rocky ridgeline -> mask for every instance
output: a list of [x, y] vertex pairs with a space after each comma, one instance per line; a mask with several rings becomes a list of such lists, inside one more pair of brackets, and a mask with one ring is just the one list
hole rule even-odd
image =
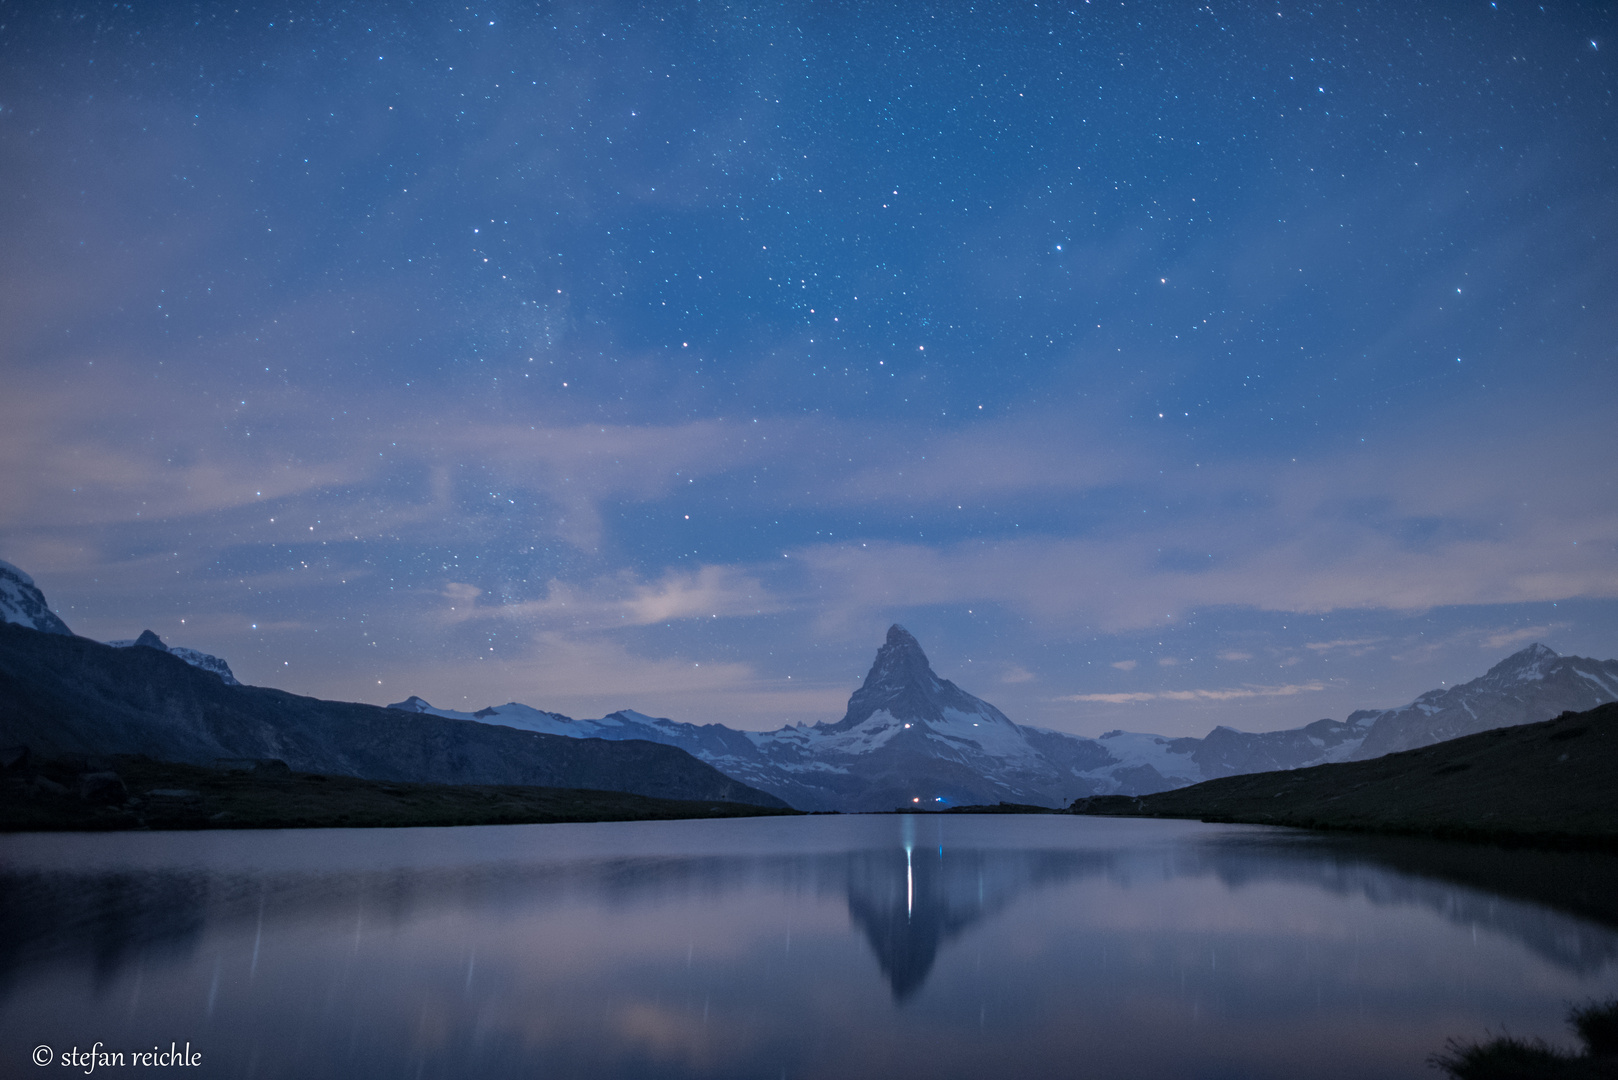
[[1506, 658], [1473, 682], [1427, 694], [1401, 709], [1356, 711], [1343, 721], [1323, 719], [1299, 728], [1254, 734], [1220, 726], [1199, 740], [1113, 730], [1096, 740], [1014, 723], [998, 709], [935, 674], [916, 637], [894, 624], [843, 717], [834, 723], [790, 726], [771, 732], [738, 731], [719, 724], [695, 725], [623, 710], [597, 720], [580, 720], [513, 702], [466, 713], [436, 709], [415, 696], [390, 707], [579, 738], [644, 739], [681, 747], [729, 775], [804, 809], [875, 810], [904, 806], [937, 809], [1004, 802], [1054, 807], [1091, 795], [1141, 796], [1183, 788], [1206, 780], [1355, 760], [1491, 728], [1524, 724], [1618, 700], [1618, 662], [1560, 656], [1538, 643]]

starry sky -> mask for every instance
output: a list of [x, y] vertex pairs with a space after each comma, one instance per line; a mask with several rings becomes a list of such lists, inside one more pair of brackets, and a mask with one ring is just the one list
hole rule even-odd
[[225, 657], [244, 681], [333, 698], [474, 708], [514, 700], [583, 717], [621, 708], [752, 729], [838, 718], [892, 621], [917, 634], [940, 673], [1022, 721], [1093, 736], [1113, 728], [1199, 736], [1218, 723], [1262, 731], [1403, 701], [1472, 676], [1531, 640], [1580, 655], [1618, 656], [1618, 160], [1612, 8], [1600, 3], [827, 3], [194, 5], [0, 2], [0, 556], [30, 572], [74, 631], [107, 640], [142, 630]]

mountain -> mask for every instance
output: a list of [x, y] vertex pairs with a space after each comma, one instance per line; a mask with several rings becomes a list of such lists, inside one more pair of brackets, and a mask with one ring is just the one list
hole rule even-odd
[[[1122, 762], [1107, 773], [1120, 783], [1111, 793], [1143, 795], [1222, 777], [1373, 758], [1396, 751], [1420, 747], [1480, 731], [1542, 721], [1568, 710], [1583, 711], [1618, 699], [1618, 660], [1601, 661], [1582, 657], [1563, 657], [1538, 642], [1500, 661], [1483, 676], [1462, 685], [1428, 692], [1409, 704], [1395, 709], [1354, 711], [1343, 721], [1323, 719], [1299, 728], [1259, 733], [1244, 732], [1221, 725], [1202, 738], [1173, 739], [1115, 731], [1102, 736], [1100, 741]], [[1159, 784], [1145, 768], [1163, 779]]]
[[575, 737], [615, 739], [638, 738], [679, 746], [733, 777], [805, 809], [871, 810], [907, 806], [944, 807], [1012, 802], [1055, 807], [1088, 793], [1140, 795], [1175, 789], [1213, 777], [1343, 759], [1359, 746], [1371, 724], [1325, 720], [1291, 731], [1250, 734], [1221, 726], [1202, 739], [1113, 731], [1094, 739], [1014, 723], [995, 707], [935, 674], [918, 640], [901, 626], [894, 625], [842, 718], [835, 723], [791, 726], [771, 732], [743, 732], [717, 724], [695, 725], [623, 710], [597, 720], [578, 720], [513, 702], [468, 713], [439, 710], [415, 696], [389, 707]]
[[[918, 641], [897, 623], [890, 628], [861, 687], [851, 696], [844, 716], [835, 723], [784, 729], [753, 740], [770, 762], [850, 809], [889, 809], [895, 806], [943, 807], [953, 804], [990, 804], [1002, 801], [1047, 805], [1060, 802], [1068, 791], [1094, 790], [1095, 786], [1081, 771], [1107, 766], [1110, 756], [1094, 742], [1051, 733], [1045, 740], [1012, 722], [997, 708], [936, 675]], [[1043, 741], [1066, 751], [1071, 760], [1054, 760], [1037, 745]]]
[[280, 759], [295, 771], [424, 783], [526, 785], [618, 791], [669, 799], [730, 801], [780, 807], [780, 800], [736, 781], [678, 749], [643, 741], [616, 742], [566, 738], [355, 703], [324, 701], [266, 688], [226, 685], [221, 678], [154, 647], [115, 648], [83, 638], [0, 622], [0, 746], [24, 745], [40, 756], [142, 754], [164, 761], [208, 765], [223, 759]]
[[799, 809], [816, 810], [845, 809], [843, 802], [828, 798], [819, 785], [803, 783], [798, 776], [773, 764], [758, 745], [779, 733], [742, 732], [717, 724], [698, 725], [622, 710], [599, 719], [580, 720], [513, 702], [472, 712], [439, 709], [415, 695], [388, 708], [512, 728], [519, 730], [578, 739], [643, 740], [680, 748], [735, 779], [769, 793]]
[[[846, 714], [837, 723], [789, 726], [772, 732], [737, 731], [719, 724], [694, 725], [623, 710], [597, 720], [578, 720], [515, 703], [468, 713], [439, 710], [415, 696], [390, 708], [580, 738], [645, 739], [681, 747], [730, 776], [772, 794], [801, 809], [860, 811], [1010, 802], [1058, 807], [1085, 793], [1154, 790], [1178, 786], [1125, 747], [1116, 755], [1101, 741], [1019, 726], [994, 707], [935, 674], [918, 641], [900, 625], [892, 626], [862, 686], [851, 696]], [[1112, 768], [1124, 771], [1122, 780], [1109, 775]]]
[[935, 674], [917, 639], [897, 624], [890, 629], [863, 684], [851, 697], [845, 714], [837, 723], [789, 726], [772, 732], [737, 731], [720, 724], [696, 725], [624, 710], [596, 720], [580, 720], [514, 702], [469, 713], [437, 709], [414, 696], [389, 708], [578, 738], [643, 739], [680, 747], [726, 774], [804, 809], [863, 810], [1014, 802], [1055, 807], [1082, 795], [1149, 795], [1223, 777], [1341, 762], [1375, 753], [1372, 737], [1439, 740], [1440, 731], [1413, 732], [1411, 717], [1449, 722], [1457, 710], [1497, 726], [1545, 719], [1564, 708], [1587, 708], [1618, 697], [1618, 662], [1561, 657], [1539, 644], [1502, 661], [1484, 677], [1452, 690], [1435, 691], [1400, 709], [1358, 711], [1343, 721], [1325, 719], [1284, 731], [1249, 733], [1221, 725], [1199, 740], [1113, 730], [1095, 740], [1014, 723], [996, 708]]
[[67, 635], [72, 633], [63, 621], [50, 610], [43, 595], [29, 575], [10, 563], [0, 560], [0, 621], [28, 627], [45, 633]]
[[1352, 757], [1361, 760], [1492, 729], [1542, 721], [1566, 711], [1584, 711], [1618, 699], [1618, 660], [1601, 661], [1583, 657], [1564, 657], [1538, 642], [1502, 660], [1481, 677], [1455, 687], [1430, 691], [1401, 708], [1351, 714], [1349, 723], [1369, 723], [1369, 732]]
[[1221, 778], [1178, 790], [1136, 798], [1105, 796], [1077, 800], [1071, 810], [1079, 814], [1167, 817], [1490, 840], [1618, 847], [1618, 709], [1616, 702], [1583, 712], [1567, 712], [1551, 720], [1503, 727], [1373, 759]]
[[138, 638], [105, 642], [113, 648], [147, 647], [171, 654], [191, 665], [219, 676], [226, 685], [235, 686], [242, 685], [233, 675], [227, 662], [220, 658], [194, 649], [168, 646], [152, 630], [146, 629]]
[[[693, 724], [622, 710], [596, 720], [580, 720], [513, 702], [468, 713], [435, 708], [417, 696], [390, 706], [388, 711], [576, 740], [641, 741], [681, 749], [746, 788], [803, 809], [878, 810], [901, 806], [941, 808], [1004, 802], [1056, 807], [1083, 796], [1114, 794], [1137, 796], [1169, 791], [1211, 779], [1369, 758], [1491, 728], [1529, 723], [1618, 699], [1618, 661], [1561, 656], [1539, 643], [1511, 655], [1471, 683], [1428, 693], [1400, 709], [1356, 711], [1344, 721], [1325, 719], [1294, 729], [1254, 734], [1220, 726], [1200, 740], [1112, 730], [1096, 740], [1014, 723], [995, 707], [936, 675], [915, 636], [894, 624], [841, 720], [768, 732], [737, 731], [720, 724]], [[0, 614], [5, 621], [58, 637], [72, 637], [28, 575], [7, 563], [0, 563]], [[242, 690], [224, 660], [192, 649], [169, 648], [150, 629], [134, 640], [109, 643], [123, 651], [171, 656], [218, 678], [222, 685]], [[485, 778], [482, 783], [533, 782]], [[264, 756], [223, 751], [215, 756]]]
[[[6, 622], [53, 634], [72, 635], [71, 631], [61, 619], [50, 610], [43, 594], [29, 575], [10, 563], [0, 560], [0, 622]], [[113, 647], [145, 646], [168, 652], [190, 664], [218, 675], [227, 685], [240, 685], [223, 659], [194, 649], [168, 646], [151, 630], [145, 630], [139, 638], [108, 642]]]

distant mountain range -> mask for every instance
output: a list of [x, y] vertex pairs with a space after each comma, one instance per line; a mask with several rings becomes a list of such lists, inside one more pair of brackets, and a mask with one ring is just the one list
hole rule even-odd
[[[1429, 692], [1400, 709], [1355, 711], [1344, 721], [1325, 719], [1284, 731], [1249, 733], [1222, 726], [1200, 739], [1114, 731], [1095, 739], [1014, 723], [995, 707], [936, 675], [915, 636], [894, 624], [840, 721], [759, 732], [678, 721], [625, 710], [585, 721], [514, 702], [469, 712], [440, 709], [414, 695], [386, 711], [573, 740], [641, 741], [681, 750], [741, 785], [803, 810], [885, 810], [900, 806], [934, 809], [1005, 802], [1059, 807], [1093, 795], [1148, 795], [1222, 777], [1370, 758], [1497, 727], [1529, 723], [1618, 700], [1618, 661], [1561, 656], [1538, 643], [1510, 656], [1470, 683]], [[0, 562], [0, 618], [45, 634], [72, 636], [26, 573]], [[240, 688], [225, 661], [197, 650], [169, 648], [150, 630], [134, 640], [108, 643], [130, 653], [167, 654], [233, 688]], [[621, 786], [618, 790], [677, 798], [688, 796]], [[335, 708], [343, 704], [282, 695], [290, 700]], [[521, 782], [478, 773], [481, 784]], [[331, 770], [363, 776], [350, 762]]]
[[1096, 790], [1097, 781], [1081, 774], [1117, 761], [1093, 741], [1018, 726], [994, 707], [935, 675], [917, 640], [899, 625], [891, 628], [862, 687], [851, 697], [846, 715], [836, 723], [786, 727], [774, 732], [737, 731], [719, 724], [693, 725], [624, 710], [598, 720], [579, 720], [513, 703], [468, 714], [436, 709], [417, 696], [389, 707], [584, 738], [645, 739], [679, 746], [724, 772], [781, 798], [800, 809], [865, 811], [907, 806], [941, 807], [1009, 801], [1056, 806]]
[[835, 723], [791, 726], [770, 732], [737, 731], [723, 725], [682, 723], [625, 709], [597, 720], [577, 720], [514, 702], [469, 713], [437, 709], [415, 695], [389, 708], [582, 738], [643, 739], [681, 747], [731, 776], [804, 809], [865, 810], [1011, 802], [1060, 807], [1083, 795], [1148, 795], [1222, 777], [1359, 759], [1399, 748], [1429, 744], [1476, 730], [1532, 722], [1618, 700], [1618, 662], [1561, 656], [1538, 644], [1511, 655], [1469, 684], [1429, 693], [1401, 709], [1358, 711], [1344, 721], [1322, 719], [1301, 728], [1251, 734], [1220, 726], [1199, 740], [1117, 731], [1092, 739], [1014, 723], [993, 706], [936, 675], [916, 638], [895, 624], [842, 719]]

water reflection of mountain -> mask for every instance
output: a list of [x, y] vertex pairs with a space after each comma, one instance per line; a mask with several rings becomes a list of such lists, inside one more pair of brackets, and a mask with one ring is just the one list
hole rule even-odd
[[769, 889], [807, 886], [818, 895], [845, 895], [851, 920], [864, 934], [897, 1001], [921, 988], [943, 944], [1000, 910], [1029, 888], [1105, 872], [1111, 854], [1079, 851], [996, 851], [893, 848], [830, 855], [629, 859], [463, 869], [309, 875], [282, 874], [258, 878], [169, 870], [88, 875], [69, 873], [0, 873], [0, 996], [9, 993], [20, 971], [48, 963], [87, 962], [98, 981], [107, 981], [140, 958], [185, 958], [210, 925], [330, 917], [397, 926], [447, 910], [540, 908], [584, 895], [609, 908], [659, 903], [685, 895], [713, 895], [762, 885]]
[[852, 853], [846, 857], [846, 889], [850, 917], [865, 935], [898, 1002], [917, 992], [933, 967], [940, 947], [973, 925], [996, 914], [1029, 888], [1105, 873], [1114, 856], [1101, 852], [1069, 851], [1028, 851], [994, 852], [925, 847]]
[[1618, 857], [1582, 853], [1510, 852], [1445, 844], [1341, 840], [1282, 842], [1247, 833], [1249, 839], [1123, 849], [994, 850], [916, 845], [839, 852], [745, 856], [655, 856], [535, 863], [477, 863], [462, 867], [352, 871], [318, 865], [271, 874], [172, 867], [99, 873], [0, 868], [0, 999], [11, 995], [32, 971], [80, 965], [103, 983], [145, 960], [184, 960], [208, 931], [324, 918], [399, 927], [448, 911], [543, 910], [581, 899], [611, 910], [754, 890], [773, 899], [795, 890], [845, 899], [851, 922], [866, 939], [896, 1002], [920, 991], [942, 950], [1031, 891], [1093, 877], [1139, 885], [1181, 876], [1214, 876], [1232, 890], [1263, 882], [1302, 883], [1329, 893], [1361, 896], [1378, 905], [1417, 905], [1456, 923], [1483, 928], [1518, 941], [1563, 969], [1585, 974], [1618, 959]]

